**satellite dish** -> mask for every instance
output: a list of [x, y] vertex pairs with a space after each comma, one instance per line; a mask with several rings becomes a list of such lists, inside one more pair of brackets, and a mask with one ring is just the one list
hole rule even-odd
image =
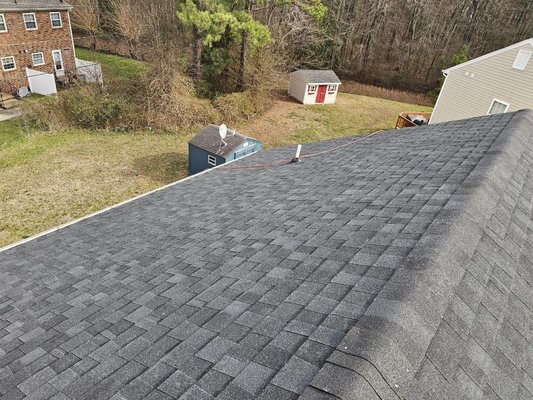
[[219, 133], [222, 140], [226, 138], [227, 134], [227, 126], [224, 124], [223, 124], [219, 126]]

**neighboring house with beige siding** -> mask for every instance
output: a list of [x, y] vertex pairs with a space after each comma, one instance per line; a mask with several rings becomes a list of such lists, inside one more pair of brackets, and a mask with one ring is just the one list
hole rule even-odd
[[525, 109], [533, 109], [533, 38], [532, 38], [442, 71], [446, 77], [429, 124], [462, 119], [496, 113], [509, 112]]

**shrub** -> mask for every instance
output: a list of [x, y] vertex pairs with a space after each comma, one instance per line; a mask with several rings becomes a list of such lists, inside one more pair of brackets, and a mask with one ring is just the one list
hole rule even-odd
[[132, 109], [131, 105], [127, 103], [126, 99], [101, 88], [97, 85], [88, 85], [86, 86], [78, 86], [77, 88], [63, 92], [59, 97], [59, 105], [70, 125], [81, 128], [94, 129], [119, 129], [124, 128], [132, 123], [130, 117]]
[[243, 92], [238, 92], [226, 95], [220, 96], [214, 100], [213, 104], [220, 113], [225, 122], [233, 123], [243, 120], [249, 120], [256, 116], [261, 114], [268, 110], [272, 102], [270, 95], [266, 92], [247, 90]]
[[194, 126], [194, 125], [211, 123], [221, 118], [219, 113], [214, 109], [209, 100], [197, 97], [192, 80], [182, 72], [180, 68], [175, 66], [180, 63], [176, 54], [169, 52], [157, 57], [152, 67], [139, 84], [137, 102], [142, 115], [144, 127], [166, 130]]

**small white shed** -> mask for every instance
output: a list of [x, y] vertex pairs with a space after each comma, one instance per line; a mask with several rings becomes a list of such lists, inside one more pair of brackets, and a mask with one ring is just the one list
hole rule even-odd
[[298, 70], [290, 74], [289, 95], [304, 104], [335, 104], [337, 95], [341, 82], [333, 70]]

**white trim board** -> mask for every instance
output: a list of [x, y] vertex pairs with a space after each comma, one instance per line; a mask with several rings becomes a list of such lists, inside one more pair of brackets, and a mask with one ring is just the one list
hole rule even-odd
[[39, 238], [58, 231], [93, 217], [135, 201], [174, 186], [215, 170], [226, 166], [232, 163], [244, 159], [258, 152], [254, 152], [244, 156], [236, 160], [231, 160], [223, 164], [220, 164], [215, 167], [207, 169], [199, 173], [187, 177], [177, 181], [132, 198], [108, 207], [98, 211], [50, 229], [4, 247], [0, 248], [0, 253], [4, 252], [11, 249]]
[[528, 44], [533, 47], [533, 38], [531, 38], [526, 40], [495, 51], [476, 58], [461, 64], [451, 67], [447, 69], [443, 70], [443, 74], [446, 75], [450, 72], [464, 67], [472, 64], [486, 59], [503, 53]]
[[443, 94], [448, 77], [449, 76], [445, 75], [443, 84], [439, 93], [439, 95], [433, 108], [433, 110], [430, 118], [428, 122], [428, 125], [431, 125], [433, 119], [435, 115], [435, 112], [438, 108], [439, 102]]

